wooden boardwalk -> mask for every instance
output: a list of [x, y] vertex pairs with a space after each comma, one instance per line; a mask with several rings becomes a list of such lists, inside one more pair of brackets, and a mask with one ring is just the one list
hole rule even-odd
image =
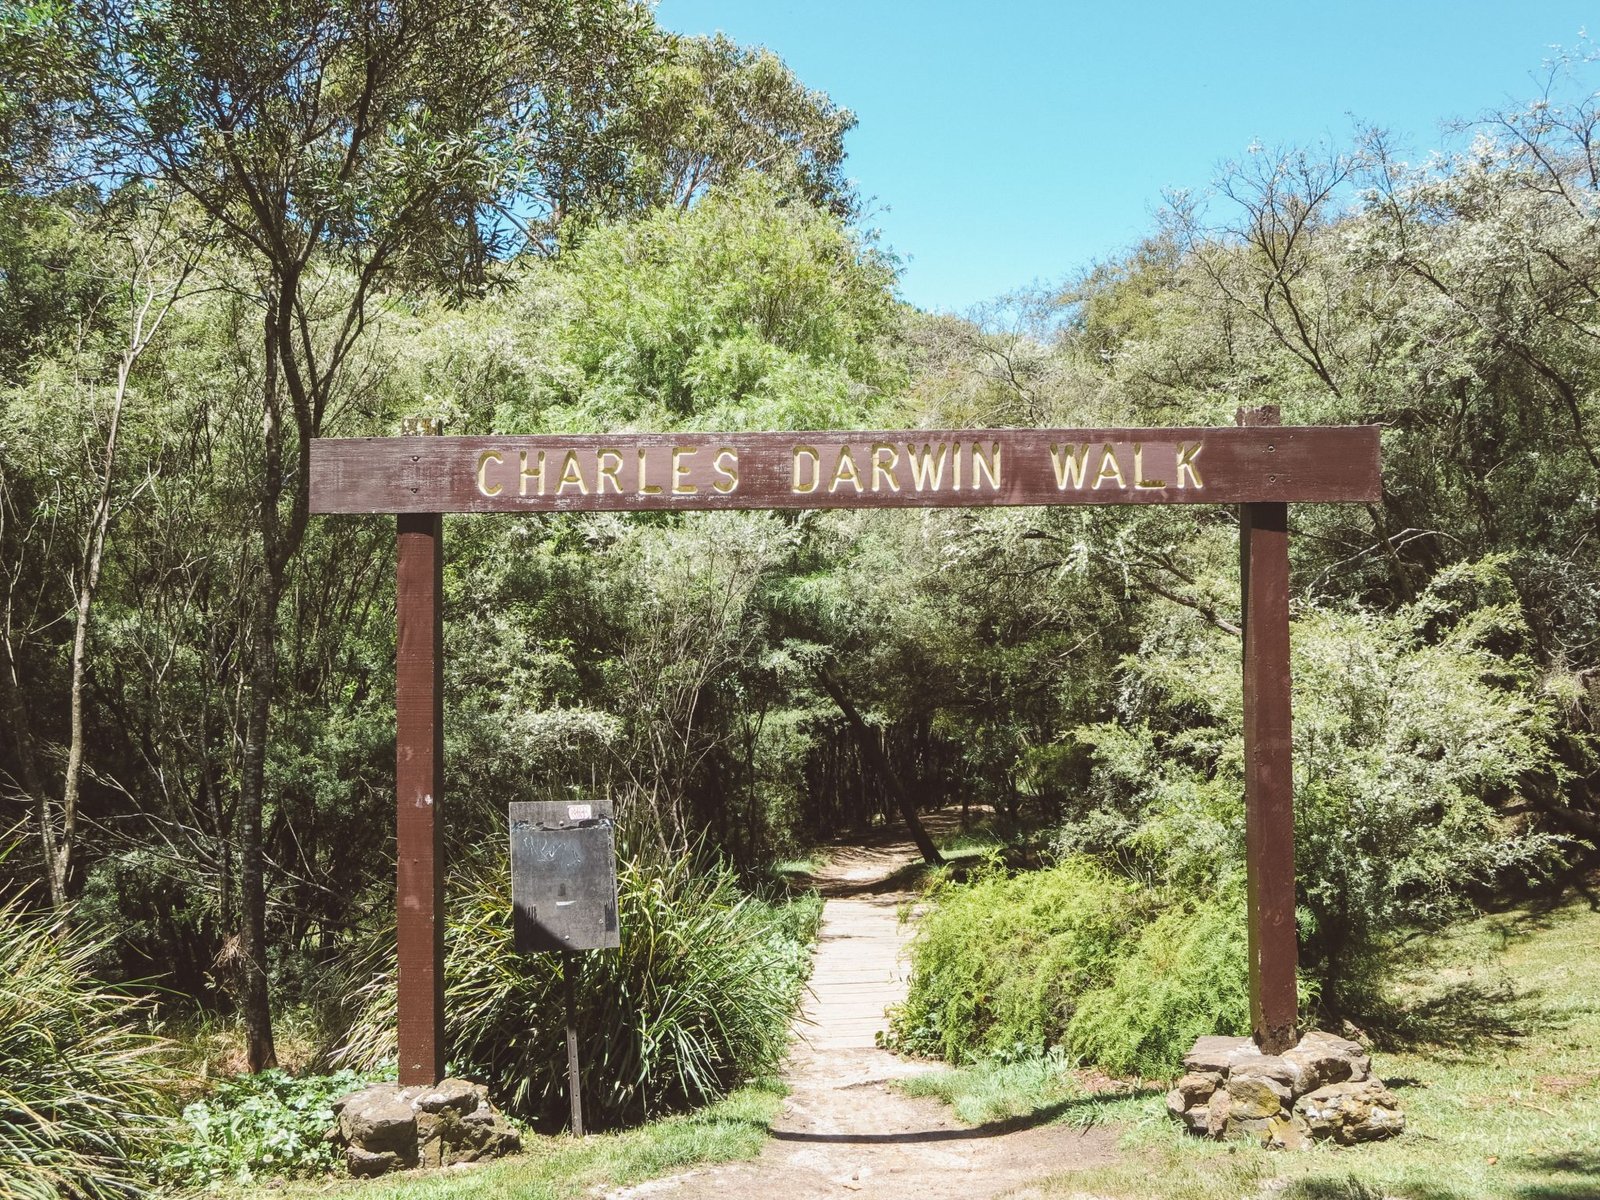
[[797, 1030], [799, 1042], [813, 1050], [872, 1048], [887, 1028], [886, 1009], [905, 1001], [908, 969], [904, 952], [911, 933], [910, 923], [901, 924], [898, 913], [909, 897], [893, 892], [889, 895], [826, 899], [810, 987]]

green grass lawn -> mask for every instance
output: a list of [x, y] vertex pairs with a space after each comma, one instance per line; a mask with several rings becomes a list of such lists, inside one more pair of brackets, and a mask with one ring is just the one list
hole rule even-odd
[[1374, 1068], [1402, 1100], [1409, 1131], [1393, 1141], [1356, 1148], [1319, 1147], [1302, 1155], [1211, 1143], [1182, 1134], [1167, 1117], [1159, 1084], [1124, 1095], [1094, 1091], [1062, 1063], [1036, 1062], [948, 1071], [907, 1081], [907, 1089], [944, 1098], [969, 1123], [1006, 1119], [1119, 1124], [1126, 1160], [1115, 1167], [1075, 1173], [1049, 1181], [1045, 1194], [1208, 1200], [1260, 1194], [1299, 1200], [1493, 1200], [1600, 1200], [1600, 914], [1576, 904], [1546, 913], [1523, 911], [1482, 918], [1404, 956], [1412, 975], [1396, 983], [1395, 1049], [1375, 1051]]
[[[781, 1107], [785, 1089], [775, 1080], [743, 1088], [724, 1100], [690, 1114], [662, 1119], [627, 1131], [586, 1137], [532, 1137], [524, 1154], [480, 1166], [440, 1172], [408, 1172], [372, 1180], [339, 1179], [292, 1183], [275, 1190], [273, 1195], [301, 1200], [311, 1197], [346, 1196], [353, 1200], [558, 1200], [594, 1195], [597, 1188], [629, 1185], [700, 1165], [755, 1157], [767, 1140], [768, 1128]], [[262, 1195], [259, 1187], [236, 1190], [237, 1197]]]

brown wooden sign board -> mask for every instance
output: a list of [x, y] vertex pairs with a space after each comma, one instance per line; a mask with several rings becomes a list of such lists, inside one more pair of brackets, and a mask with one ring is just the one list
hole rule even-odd
[[713, 433], [342, 439], [314, 440], [311, 451], [311, 509], [319, 513], [634, 511], [779, 508], [956, 507], [1000, 505], [1229, 503], [1374, 501], [1381, 495], [1376, 427], [1146, 428], [1142, 429], [944, 430], [717, 434]]
[[442, 513], [940, 507], [1082, 504], [1238, 504], [1240, 508], [1250, 989], [1254, 1037], [1268, 1054], [1286, 1050], [1296, 1034], [1297, 1004], [1287, 533], [1288, 502], [1374, 502], [1382, 497], [1376, 427], [1284, 427], [1275, 408], [1240, 409], [1237, 428], [845, 431], [325, 439], [312, 442], [309, 469], [313, 513], [397, 513], [397, 901], [400, 1079], [403, 1084], [438, 1082], [444, 1070], [442, 851], [438, 813], [443, 783], [442, 700]]

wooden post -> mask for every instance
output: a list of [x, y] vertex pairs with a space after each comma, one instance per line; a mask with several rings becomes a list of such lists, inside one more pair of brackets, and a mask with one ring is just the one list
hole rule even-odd
[[438, 1083], [445, 1072], [442, 831], [439, 816], [443, 779], [442, 694], [442, 517], [438, 514], [398, 514], [396, 618], [397, 623], [396, 705], [397, 731], [397, 895], [399, 1081], [403, 1085]]
[[[1297, 940], [1295, 914], [1294, 829], [1289, 641], [1287, 513], [1286, 503], [1245, 503], [1240, 508], [1243, 633], [1243, 723], [1246, 810], [1249, 978], [1253, 1037], [1264, 1054], [1278, 1054], [1292, 1047], [1297, 1039]], [[1278, 408], [1239, 409], [1236, 422], [1243, 426], [1278, 426]]]

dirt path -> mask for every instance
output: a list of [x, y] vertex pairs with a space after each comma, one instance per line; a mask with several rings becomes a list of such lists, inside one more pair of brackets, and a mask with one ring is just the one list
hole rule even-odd
[[795, 1031], [795, 1042], [783, 1076], [791, 1092], [766, 1148], [756, 1160], [702, 1170], [608, 1193], [613, 1200], [660, 1196], [667, 1200], [799, 1200], [846, 1195], [884, 1199], [980, 1200], [1012, 1193], [1045, 1176], [1112, 1160], [1112, 1132], [1096, 1129], [1085, 1132], [1061, 1125], [1030, 1128], [962, 1126], [935, 1100], [909, 1098], [890, 1085], [891, 1080], [930, 1068], [875, 1047], [875, 1034], [886, 1027], [884, 1008], [905, 999], [906, 967], [900, 955], [911, 930], [899, 923], [898, 912], [913, 896], [895, 888], [895, 877], [918, 861], [911, 843], [885, 836], [871, 845], [837, 849], [814, 881], [826, 899], [810, 992]]

